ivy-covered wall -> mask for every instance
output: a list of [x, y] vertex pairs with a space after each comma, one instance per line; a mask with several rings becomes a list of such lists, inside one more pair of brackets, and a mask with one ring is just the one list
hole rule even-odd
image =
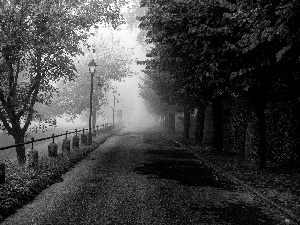
[[224, 117], [224, 134], [225, 150], [237, 153], [244, 154], [245, 152], [245, 145], [246, 135], [247, 121], [249, 106], [248, 102], [244, 99], [240, 98], [232, 98], [224, 101], [224, 112], [225, 110]]
[[[269, 103], [265, 112], [267, 120], [267, 156], [268, 166], [291, 166], [298, 167], [300, 166], [299, 131], [299, 126], [298, 115], [296, 106], [297, 102], [291, 102]], [[224, 127], [224, 141], [228, 144], [226, 150], [238, 153], [244, 154], [248, 161], [254, 166], [256, 166], [258, 161], [258, 154], [257, 149], [259, 142], [257, 134], [257, 119], [245, 99], [235, 99], [231, 101], [230, 107], [227, 110]]]
[[[270, 167], [279, 166], [283, 167], [287, 166], [300, 167], [300, 112], [296, 111], [299, 107], [297, 106], [298, 102], [287, 101], [287, 102], [268, 103], [267, 108], [265, 112], [267, 120], [267, 166]], [[244, 98], [232, 98], [224, 100], [224, 150], [227, 151], [245, 155], [246, 158], [253, 167], [257, 167], [258, 163], [258, 147], [259, 143], [257, 127], [257, 119], [255, 114], [251, 109], [250, 103]], [[212, 116], [211, 107], [210, 105], [206, 108], [204, 128], [204, 139], [202, 144], [207, 145], [211, 145], [212, 137]], [[191, 115], [191, 121], [190, 136], [193, 140], [195, 131], [196, 121], [195, 115]], [[183, 131], [182, 120], [182, 115], [177, 114], [176, 119], [176, 131]]]
[[268, 104], [268, 108], [266, 112], [267, 118], [267, 133], [268, 155], [269, 163], [274, 165], [291, 166], [300, 166], [299, 161], [299, 124], [297, 120], [297, 111], [296, 102], [286, 101], [288, 102], [273, 103]]

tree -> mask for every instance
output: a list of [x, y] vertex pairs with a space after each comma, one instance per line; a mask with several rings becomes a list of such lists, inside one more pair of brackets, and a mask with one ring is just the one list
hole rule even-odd
[[205, 115], [207, 104], [207, 103], [202, 101], [197, 108], [196, 121], [195, 141], [195, 143], [200, 144], [203, 142], [204, 136], [204, 131]]
[[[12, 1], [7, 0], [0, 3], [1, 24], [0, 29], [0, 61], [1, 67], [0, 71], [1, 75], [0, 98], [0, 118], [8, 133], [14, 137], [16, 144], [23, 143], [25, 134], [30, 124], [36, 113], [34, 106], [37, 102], [50, 105], [53, 94], [56, 90], [54, 83], [61, 80], [65, 81], [72, 80], [76, 77], [76, 70], [72, 58], [77, 55], [82, 53], [80, 44], [85, 42], [89, 35], [88, 30], [97, 23], [112, 23], [114, 27], [121, 23], [120, 7], [126, 3], [122, 0], [114, 0], [102, 2], [94, 1], [70, 1], [40, 0]], [[17, 155], [19, 163], [23, 163], [25, 159], [25, 150], [23, 145], [17, 148]]]
[[[191, 110], [196, 107], [201, 107], [202, 103], [206, 102], [227, 92], [229, 81], [228, 69], [224, 66], [226, 63], [222, 40], [224, 40], [227, 34], [223, 28], [224, 22], [223, 17], [223, 13], [228, 11], [215, 1], [141, 1], [141, 5], [147, 8], [146, 15], [140, 18], [141, 22], [140, 27], [148, 31], [147, 35], [146, 42], [150, 44], [154, 44], [148, 55], [153, 58], [144, 62], [150, 69], [156, 69], [160, 71], [168, 71], [170, 75], [168, 82], [176, 85], [173, 93], [178, 101], [186, 110]], [[187, 121], [185, 130], [186, 138], [189, 128]], [[222, 114], [214, 114], [215, 116], [222, 117]], [[221, 131], [214, 134], [222, 135]], [[222, 152], [222, 149], [217, 150]]]
[[[228, 41], [227, 46], [238, 56], [231, 77], [236, 89], [250, 100], [252, 107], [257, 119], [257, 129], [259, 144], [258, 148], [259, 158], [259, 167], [263, 169], [266, 165], [266, 148], [267, 150], [266, 140], [267, 132], [266, 111], [268, 102], [274, 102], [292, 100], [298, 103], [299, 93], [298, 89], [299, 81], [299, 54], [298, 50], [299, 42], [299, 29], [294, 25], [300, 21], [299, 11], [300, 7], [299, 1], [257, 1], [255, 5], [247, 1], [239, 1], [238, 4], [232, 4], [224, 1], [224, 6], [233, 8], [232, 12], [226, 15], [230, 20], [228, 24], [228, 31], [237, 38]], [[237, 35], [238, 29], [243, 31]]]
[[[119, 45], [119, 40], [112, 35], [108, 37], [98, 35], [93, 38], [97, 38], [97, 41], [91, 47], [92, 52], [85, 54], [85, 57], [77, 57], [78, 62], [80, 62], [80, 66], [78, 66], [78, 75], [74, 82], [60, 82], [58, 86], [59, 91], [58, 96], [51, 105], [56, 111], [58, 115], [65, 115], [70, 120], [75, 118], [84, 111], [88, 111], [90, 109], [89, 100], [91, 84], [90, 78], [91, 76], [88, 70], [88, 63], [93, 57], [98, 65], [97, 70], [94, 76], [94, 84], [92, 118], [92, 127], [94, 128], [96, 124], [97, 112], [103, 106], [107, 103], [106, 94], [111, 87], [111, 80], [120, 81], [127, 76], [131, 76], [132, 72], [129, 66], [132, 62], [130, 55], [131, 50]], [[107, 31], [107, 29], [102, 28], [100, 31]], [[97, 80], [97, 75], [101, 79]], [[98, 29], [97, 34], [100, 34]]]
[[127, 5], [127, 9], [125, 13], [124, 12], [124, 16], [127, 26], [132, 30], [136, 28], [137, 28], [139, 23], [137, 19], [142, 16], [143, 16], [145, 12], [145, 8], [140, 7], [140, 0], [130, 0], [130, 4]]
[[165, 97], [167, 92], [164, 88], [165, 95], [159, 92], [163, 89], [162, 88], [158, 88], [163, 86], [167, 87], [163, 80], [159, 79], [154, 79], [160, 77], [158, 72], [156, 71], [145, 70], [146, 78], [143, 79], [144, 82], [143, 85], [140, 85], [140, 90], [139, 94], [144, 100], [146, 106], [149, 113], [160, 116], [162, 121], [164, 121], [164, 125], [166, 125], [171, 131], [175, 131], [175, 113], [180, 109], [176, 104], [172, 103], [172, 97], [170, 96]]
[[[279, 1], [222, 0], [162, 1], [141, 1], [141, 5], [147, 8], [145, 15], [140, 18], [141, 22], [140, 27], [147, 31], [146, 42], [152, 45], [148, 55], [150, 59], [144, 62], [148, 68], [170, 73], [168, 77], [162, 77], [166, 82], [176, 86], [172, 94], [180, 101], [188, 102], [183, 106], [194, 108], [202, 102], [212, 101], [214, 122], [214, 143], [213, 150], [222, 151], [223, 119], [222, 107], [224, 98], [228, 96], [241, 96], [251, 103], [250, 105], [257, 119], [259, 167], [263, 169], [266, 165], [266, 141], [267, 123], [266, 112], [269, 104], [290, 101], [299, 106], [299, 87], [299, 29], [296, 24], [300, 22], [300, 1]], [[299, 124], [300, 119], [295, 110], [295, 124]], [[169, 89], [169, 85], [162, 90]], [[300, 158], [299, 152], [296, 158]]]

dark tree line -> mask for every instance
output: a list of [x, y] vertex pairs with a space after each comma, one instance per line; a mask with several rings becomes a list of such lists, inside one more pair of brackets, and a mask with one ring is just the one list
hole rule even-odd
[[224, 105], [229, 103], [229, 109], [233, 119], [230, 130], [235, 132], [234, 138], [237, 133], [244, 138], [237, 138], [232, 142], [244, 142], [244, 145], [234, 144], [243, 148], [248, 152], [255, 152], [258, 167], [263, 168], [267, 166], [268, 149], [275, 147], [282, 134], [274, 138], [274, 132], [278, 127], [286, 134], [288, 141], [281, 143], [282, 149], [289, 151], [287, 159], [295, 165], [299, 166], [299, 114], [297, 110], [299, 103], [299, 43], [300, 2], [296, 0], [289, 1], [281, 0], [195, 0], [189, 1], [173, 0], [140, 0], [140, 6], [146, 9], [144, 16], [140, 17], [140, 23], [139, 27], [147, 32], [145, 41], [152, 46], [147, 54], [148, 59], [139, 63], [146, 64], [147, 76], [150, 81], [150, 86], [162, 101], [168, 102], [179, 107], [184, 113], [184, 137], [189, 138], [190, 111], [197, 111], [197, 121], [196, 138], [201, 143], [203, 139], [203, 124], [206, 107], [211, 105], [213, 121], [213, 134], [212, 149], [217, 152], [223, 152], [224, 129]]

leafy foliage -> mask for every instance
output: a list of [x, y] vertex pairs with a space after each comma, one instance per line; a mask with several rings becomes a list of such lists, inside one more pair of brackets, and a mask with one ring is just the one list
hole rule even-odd
[[[185, 107], [195, 108], [202, 101], [209, 101], [219, 95], [244, 96], [249, 103], [250, 108], [245, 111], [251, 113], [251, 117], [246, 117], [242, 112], [232, 113], [237, 126], [245, 123], [246, 119], [250, 119], [246, 146], [260, 162], [260, 167], [264, 167], [266, 162], [267, 137], [272, 136], [268, 127], [272, 127], [273, 119], [265, 116], [268, 109], [273, 113], [267, 115], [273, 117], [280, 112], [280, 104], [287, 101], [292, 101], [294, 105], [298, 105], [300, 94], [298, 90], [299, 82], [299, 30], [297, 24], [300, 19], [300, 4], [297, 0], [289, 1], [251, 1], [247, 0], [237, 1], [216, 1], [212, 0], [190, 1], [141, 1], [141, 6], [146, 8], [145, 15], [140, 18], [140, 28], [147, 31], [146, 42], [152, 46], [147, 55], [149, 59], [142, 62], [149, 71], [154, 70], [156, 75], [150, 75], [153, 89], [163, 100], [168, 95], [174, 97], [175, 102]], [[298, 129], [288, 128], [288, 141], [284, 147], [280, 150], [288, 149], [294, 158], [299, 159], [294, 149], [299, 141], [293, 133], [299, 133]], [[294, 121], [294, 127], [299, 127], [299, 116], [292, 116]], [[290, 115], [297, 115], [295, 107], [293, 107]], [[279, 109], [273, 109], [275, 105]]]
[[[140, 90], [139, 95], [143, 98], [149, 113], [161, 116], [164, 116], [170, 112], [174, 111], [173, 112], [178, 110], [178, 106], [177, 108], [176, 105], [172, 105], [171, 101], [169, 100], [173, 98], [166, 99], [162, 98], [165, 96], [162, 93], [158, 94], [156, 93], [157, 89], [152, 89], [156, 87], [154, 86], [159, 84], [156, 83], [154, 85], [154, 82], [147, 77], [146, 78], [142, 80], [144, 81], [143, 85], [140, 85]], [[144, 73], [150, 73], [148, 72], [144, 71], [146, 72]]]
[[[98, 23], [111, 23], [114, 28], [122, 22], [122, 18], [120, 14], [120, 7], [126, 2], [122, 0], [94, 1], [57, 1], [53, 0], [37, 1], [33, 0], [19, 1], [6, 0], [0, 2], [0, 71], [1, 75], [0, 92], [0, 118], [9, 134], [13, 135], [17, 143], [23, 142], [24, 136], [35, 114], [34, 106], [36, 102], [50, 105], [53, 94], [56, 90], [54, 83], [58, 81], [72, 81], [76, 76], [76, 69], [72, 57], [82, 53], [81, 44], [87, 40], [90, 28]], [[21, 160], [24, 156], [19, 155]]]
[[[106, 94], [111, 88], [111, 81], [120, 81], [127, 76], [131, 76], [133, 72], [130, 67], [132, 60], [130, 57], [131, 50], [118, 44], [119, 40], [112, 35], [109, 37], [97, 36], [97, 42], [90, 46], [94, 53], [86, 54], [86, 57], [77, 57], [78, 63], [79, 63], [77, 76], [75, 80], [70, 82], [62, 82], [58, 83], [59, 94], [51, 106], [59, 116], [65, 114], [71, 119], [75, 118], [84, 111], [89, 110], [89, 102], [91, 86], [91, 75], [87, 66], [92, 57], [94, 58], [98, 66], [93, 78], [94, 83], [93, 96], [93, 111], [95, 112], [107, 103]], [[99, 32], [103, 31], [101, 28]]]
[[174, 92], [171, 95], [176, 97], [174, 101], [184, 105], [188, 105], [193, 108], [201, 100], [207, 100], [214, 96], [226, 92], [228, 88], [229, 78], [224, 66], [227, 62], [224, 54], [222, 41], [227, 36], [226, 29], [221, 28], [224, 24], [222, 16], [226, 10], [214, 1], [191, 1], [187, 2], [181, 1], [166, 1], [162, 2], [150, 1], [142, 1], [142, 5], [147, 7], [146, 15], [142, 17], [140, 27], [148, 31], [146, 40], [150, 44], [155, 44], [148, 54], [151, 59], [142, 62], [147, 65], [146, 69], [155, 69], [159, 71], [166, 71], [170, 75], [165, 78], [168, 84], [172, 84]]
[[54, 158], [42, 156], [39, 159], [38, 169], [36, 170], [22, 166], [8, 160], [4, 160], [6, 167], [6, 181], [4, 184], [0, 184], [0, 221], [12, 214], [16, 209], [32, 199], [43, 190], [52, 184], [60, 180], [61, 175], [69, 170], [83, 159], [95, 148], [102, 143], [111, 135], [117, 131], [113, 131], [109, 127], [101, 131], [107, 133], [105, 136], [98, 136], [96, 141], [92, 142], [92, 146], [87, 146], [71, 151], [68, 157], [66, 157], [61, 154]]

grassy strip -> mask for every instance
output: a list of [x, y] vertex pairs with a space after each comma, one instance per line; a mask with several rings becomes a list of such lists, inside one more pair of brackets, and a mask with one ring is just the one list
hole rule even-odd
[[209, 161], [226, 172], [233, 175], [241, 181], [250, 186], [253, 187], [266, 197], [270, 199], [274, 202], [281, 205], [286, 208], [291, 210], [296, 216], [300, 217], [300, 177], [299, 170], [294, 170], [286, 168], [267, 168], [263, 170], [258, 170], [248, 163], [246, 159], [243, 156], [226, 152], [222, 154], [214, 154], [211, 152], [203, 150], [200, 146], [195, 148], [193, 148], [198, 156], [205, 160]]
[[54, 158], [43, 156], [39, 157], [39, 164], [37, 170], [18, 165], [18, 163], [5, 160], [6, 168], [6, 181], [4, 184], [0, 184], [0, 223], [6, 218], [14, 213], [19, 208], [29, 201], [34, 199], [34, 197], [49, 186], [59, 181], [59, 178], [82, 160], [94, 149], [105, 141], [110, 136], [115, 132], [113, 130], [109, 135], [94, 141], [91, 146], [85, 146], [70, 152], [69, 156], [65, 156], [61, 154]]
[[[195, 154], [205, 161], [205, 160], [215, 165], [223, 171], [232, 175], [249, 186], [253, 187], [262, 194], [274, 202], [292, 211], [294, 215], [300, 217], [300, 169], [282, 168], [266, 168], [262, 170], [259, 170], [249, 163], [243, 155], [230, 152], [224, 152], [221, 154], [217, 154], [211, 151], [211, 147], [207, 144], [202, 146], [191, 146]], [[164, 134], [184, 144], [183, 136], [179, 134], [173, 134], [171, 135], [164, 131]]]

